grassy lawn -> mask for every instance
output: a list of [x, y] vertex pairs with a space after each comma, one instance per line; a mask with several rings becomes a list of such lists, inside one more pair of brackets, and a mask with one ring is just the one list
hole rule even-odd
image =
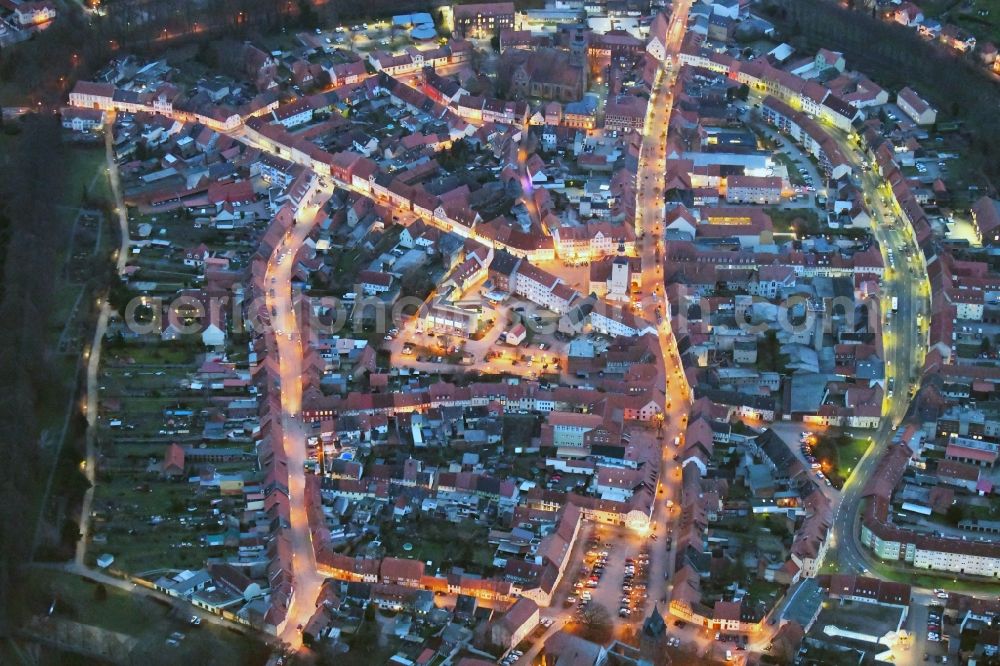
[[748, 595], [754, 599], [766, 602], [772, 602], [779, 598], [785, 586], [775, 583], [766, 581], [755, 577], [747, 586]]
[[72, 356], [54, 357], [50, 365], [53, 371], [54, 375], [51, 379], [52, 398], [39, 405], [40, 415], [40, 426], [45, 427], [51, 427], [57, 424], [61, 428], [65, 416], [67, 404], [70, 396], [69, 391], [75, 384], [77, 368], [77, 358]]
[[[113, 587], [107, 587], [107, 599], [103, 602], [95, 601], [95, 584], [76, 575], [60, 572], [34, 570], [29, 573], [29, 595], [41, 598], [57, 596], [70, 609], [81, 611], [76, 620], [94, 624], [108, 630], [125, 633], [132, 633], [146, 629], [151, 618], [144, 614], [138, 615], [134, 597], [123, 590]], [[81, 612], [89, 608], [99, 612], [85, 613]]]
[[[73, 309], [81, 292], [72, 275], [64, 279], [64, 263], [71, 252], [89, 252], [93, 247], [93, 240], [71, 250], [74, 236], [70, 233], [77, 208], [82, 202], [84, 188], [95, 182], [91, 194], [99, 194], [101, 186], [107, 188], [107, 180], [103, 177], [104, 153], [102, 149], [74, 148], [67, 151], [66, 186], [58, 194], [61, 208], [57, 208], [52, 231], [65, 240], [57, 249], [53, 270], [56, 277], [53, 287], [48, 323], [44, 333], [49, 349], [56, 350], [65, 327], [67, 331], [65, 354], [53, 354], [50, 360], [52, 380], [38, 407], [39, 425], [46, 434], [47, 446], [40, 451], [41, 467], [46, 473], [57, 460], [56, 448], [62, 444], [62, 457], [73, 456], [74, 429], [67, 429], [67, 442], [59, 442], [67, 420], [67, 408], [72, 409], [71, 400], [77, 389], [78, 352], [93, 335], [89, 325], [89, 315], [93, 304], [85, 292], [77, 310]], [[57, 507], [67, 500], [72, 503], [78, 500], [77, 496], [61, 497], [60, 490], [80, 489], [72, 475], [79, 474], [72, 466], [59, 465], [53, 480], [53, 490], [43, 511], [46, 521], [58, 517]], [[35, 530], [35, 519], [44, 500], [44, 485], [40, 485], [25, 527], [26, 533], [33, 534]], [[0, 133], [0, 155], [10, 146], [10, 138]], [[96, 226], [88, 232], [81, 226], [78, 230], [82, 238], [96, 231]], [[48, 546], [43, 538], [39, 545]]]
[[350, 271], [357, 271], [357, 264], [361, 256], [361, 249], [354, 249], [352, 250], [342, 252], [338, 258], [335, 270], [338, 274]]
[[[400, 526], [393, 530], [383, 530], [382, 537], [387, 556], [415, 559], [430, 563], [428, 571], [455, 565], [477, 572], [484, 572], [491, 566], [494, 549], [487, 541], [488, 527], [469, 521], [464, 521], [458, 524], [443, 520], [422, 520], [418, 523]], [[408, 551], [403, 548], [408, 542], [413, 549]]]
[[937, 575], [931, 572], [923, 573], [916, 573], [915, 570], [907, 571], [899, 570], [875, 563], [871, 570], [881, 578], [927, 588], [944, 587], [950, 591], [959, 592], [987, 592], [993, 594], [1000, 594], [1000, 584], [988, 581], [976, 581], [956, 579], [942, 571]]
[[[60, 283], [54, 290], [51, 309], [51, 319], [50, 324], [57, 338], [69, 316], [73, 313], [73, 308], [77, 301], [80, 290], [80, 286]], [[86, 305], [81, 302], [81, 306]]]
[[805, 182], [802, 176], [799, 172], [799, 165], [787, 154], [779, 150], [773, 155], [776, 160], [786, 167], [790, 182], [794, 185], [804, 185]]
[[[1000, 40], [1000, 8], [995, 1], [976, 3], [971, 14], [954, 14], [954, 23], [972, 33], [981, 41], [995, 41]], [[984, 17], [977, 14], [978, 10], [992, 8], [990, 15]]]
[[774, 231], [781, 233], [789, 233], [793, 231], [799, 231], [800, 235], [804, 233], [817, 233], [819, 229], [819, 217], [817, 211], [810, 209], [790, 209], [766, 208], [765, 211], [772, 219]]
[[193, 364], [198, 353], [202, 351], [198, 346], [192, 345], [172, 344], [152, 345], [143, 345], [113, 346], [107, 357], [126, 365], [162, 365]]
[[853, 437], [847, 434], [833, 434], [820, 438], [813, 448], [813, 454], [823, 466], [823, 470], [835, 488], [840, 489], [865, 452], [870, 445], [869, 437]]
[[80, 205], [85, 187], [93, 198], [110, 199], [110, 191], [107, 178], [103, 174], [106, 164], [104, 148], [83, 148], [77, 147], [69, 152], [65, 185], [60, 204], [75, 206]]
[[956, 354], [961, 357], [970, 358], [976, 358], [982, 351], [982, 345], [980, 344], [956, 343]]
[[21, 106], [25, 100], [23, 96], [23, 91], [19, 90], [18, 86], [11, 82], [0, 82], [0, 106]]
[[840, 465], [837, 471], [845, 478], [848, 476], [866, 452], [871, 443], [868, 437], [856, 437], [850, 439], [850, 442], [845, 446], [839, 448], [838, 452]]

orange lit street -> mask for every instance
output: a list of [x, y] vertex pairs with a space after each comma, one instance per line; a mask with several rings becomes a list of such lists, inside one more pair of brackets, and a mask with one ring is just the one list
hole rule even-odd
[[270, 258], [267, 276], [268, 292], [267, 305], [272, 313], [271, 325], [277, 346], [281, 382], [280, 389], [282, 416], [281, 428], [288, 468], [290, 516], [290, 534], [293, 557], [294, 592], [281, 638], [295, 649], [301, 645], [301, 628], [315, 611], [315, 604], [323, 579], [317, 570], [306, 504], [305, 483], [306, 443], [305, 428], [301, 417], [303, 341], [300, 336], [301, 325], [296, 321], [295, 298], [291, 284], [292, 271], [297, 253], [312, 230], [316, 215], [329, 195], [319, 192], [318, 180], [314, 179], [300, 209], [296, 212], [294, 225]]
[[206, 2], [177, 8], [139, 0], [0, 1], [0, 172], [0, 304], [10, 316], [0, 336], [7, 401], [8, 521], [0, 521], [0, 618], [0, 663], [212, 663], [216, 666], [662, 666], [669, 664], [995, 663], [1000, 581], [1000, 141], [991, 112], [1000, 107], [1000, 52], [988, 3], [695, 0], [536, 0], [412, 3], [287, 0], [261, 11]]

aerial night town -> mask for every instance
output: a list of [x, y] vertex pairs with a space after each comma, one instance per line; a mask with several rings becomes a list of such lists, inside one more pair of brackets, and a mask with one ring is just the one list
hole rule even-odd
[[0, 664], [15, 666], [570, 666], [1000, 664], [1000, 0], [6, 0], [0, 0], [0, 448]]

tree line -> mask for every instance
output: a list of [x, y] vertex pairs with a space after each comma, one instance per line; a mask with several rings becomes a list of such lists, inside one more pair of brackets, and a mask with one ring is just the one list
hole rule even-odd
[[29, 117], [0, 168], [0, 216], [5, 235], [0, 262], [0, 396], [0, 446], [4, 453], [4, 473], [0, 479], [0, 594], [0, 637], [9, 629], [12, 583], [16, 582], [18, 569], [29, 558], [37, 507], [35, 501], [46, 476], [39, 467], [39, 436], [38, 409], [57, 388], [45, 345], [55, 272], [56, 248], [60, 241], [55, 231], [56, 209], [65, 156], [58, 122], [51, 115]]
[[928, 42], [909, 28], [874, 18], [866, 11], [846, 9], [833, 2], [810, 0], [766, 0], [762, 11], [777, 23], [784, 38], [797, 48], [810, 51], [823, 47], [843, 53], [850, 66], [871, 75], [877, 82], [893, 91], [910, 85], [939, 110], [939, 120], [950, 118], [961, 121], [970, 148], [963, 157], [971, 161], [987, 180], [995, 182], [1000, 175], [1000, 161], [994, 157], [1000, 149], [1000, 133], [995, 132], [995, 120], [1000, 107], [1000, 87], [973, 62], [972, 56], [964, 57]]

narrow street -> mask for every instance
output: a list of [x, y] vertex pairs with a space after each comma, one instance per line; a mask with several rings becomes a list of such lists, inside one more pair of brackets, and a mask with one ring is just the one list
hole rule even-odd
[[120, 247], [115, 258], [118, 275], [123, 275], [126, 266], [131, 244], [128, 224], [127, 211], [123, 198], [113, 144], [114, 125], [116, 114], [109, 110], [104, 132], [106, 154], [107, 172], [112, 193], [115, 203], [115, 214], [118, 219], [120, 234]]
[[665, 395], [662, 447], [658, 489], [651, 520], [652, 531], [659, 539], [646, 538], [650, 553], [650, 574], [648, 596], [643, 612], [643, 618], [652, 610], [653, 604], [669, 598], [673, 568], [671, 560], [672, 553], [665, 550], [667, 534], [679, 514], [679, 508], [667, 509], [667, 501], [680, 502], [680, 467], [672, 461], [676, 452], [671, 443], [685, 428], [691, 394], [686, 382], [667, 310], [662, 251], [664, 212], [663, 191], [666, 166], [666, 142], [673, 101], [672, 92], [679, 68], [677, 57], [686, 31], [690, 0], [683, 0], [674, 7], [667, 32], [667, 54], [664, 65], [658, 70], [648, 108], [636, 179], [637, 199], [636, 213], [637, 235], [641, 236], [642, 303], [644, 317], [658, 325], [660, 348], [658, 381]]
[[295, 300], [291, 282], [295, 258], [313, 228], [317, 214], [331, 193], [317, 192], [318, 179], [314, 178], [301, 208], [296, 212], [295, 223], [271, 256], [267, 273], [268, 297], [265, 301], [275, 314], [272, 319], [279, 363], [282, 416], [281, 432], [288, 466], [288, 489], [290, 512], [290, 536], [293, 555], [293, 594], [281, 639], [297, 650], [302, 642], [300, 627], [304, 626], [315, 610], [315, 603], [324, 578], [317, 570], [306, 504], [305, 483], [305, 464], [307, 460], [306, 429], [300, 415], [302, 396], [302, 373], [304, 351], [294, 308]]

